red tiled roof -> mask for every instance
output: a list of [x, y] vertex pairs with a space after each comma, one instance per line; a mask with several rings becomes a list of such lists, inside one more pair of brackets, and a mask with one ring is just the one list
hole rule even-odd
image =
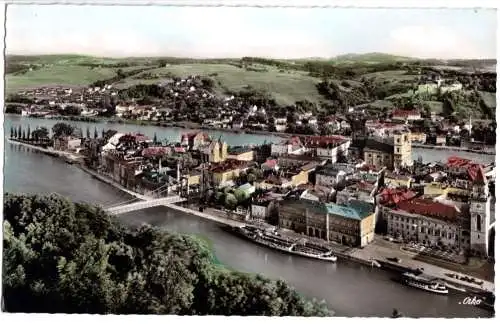
[[344, 142], [348, 139], [342, 136], [309, 136], [303, 138], [303, 142], [306, 144], [311, 145], [319, 145], [338, 144]]
[[147, 157], [158, 156], [162, 156], [167, 154], [171, 151], [170, 147], [149, 147], [142, 150], [142, 156]]
[[392, 205], [397, 204], [403, 201], [407, 201], [413, 199], [416, 195], [416, 193], [410, 190], [402, 189], [397, 189], [385, 188], [379, 193], [380, 199], [380, 203], [384, 205]]
[[453, 221], [459, 216], [460, 212], [455, 206], [448, 205], [430, 200], [426, 199], [414, 199], [410, 201], [403, 201], [398, 203], [397, 206], [400, 209], [410, 213], [422, 215], [444, 220], [449, 221]]
[[476, 183], [484, 184], [486, 183], [486, 179], [484, 175], [483, 165], [472, 161], [467, 159], [462, 158], [455, 156], [451, 156], [453, 157], [448, 158], [447, 167], [455, 167], [462, 168], [466, 170], [469, 176], [470, 180], [475, 181], [479, 181]]
[[392, 116], [395, 117], [402, 117], [415, 116], [419, 116], [420, 114], [421, 113], [417, 110], [407, 110], [397, 109], [393, 111]]
[[181, 153], [182, 153], [186, 152], [186, 148], [184, 147], [174, 147], [174, 152]]

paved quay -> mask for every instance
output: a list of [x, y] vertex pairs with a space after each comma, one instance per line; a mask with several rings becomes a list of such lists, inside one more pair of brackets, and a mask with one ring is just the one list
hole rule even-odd
[[444, 268], [420, 261], [413, 259], [418, 254], [400, 249], [399, 245], [395, 243], [383, 242], [383, 238], [377, 237], [374, 242], [362, 249], [355, 249], [349, 254], [354, 258], [364, 259], [367, 260], [371, 258], [383, 261], [387, 261], [387, 258], [398, 258], [402, 261], [397, 265], [414, 269], [420, 268], [424, 268], [424, 274], [443, 280], [454, 285], [466, 287], [479, 290], [484, 290], [490, 292], [494, 292], [494, 283], [476, 278], [473, 278], [484, 283], [481, 285], [467, 282], [447, 276], [446, 274], [453, 274], [461, 277], [466, 276], [471, 277], [471, 276]]

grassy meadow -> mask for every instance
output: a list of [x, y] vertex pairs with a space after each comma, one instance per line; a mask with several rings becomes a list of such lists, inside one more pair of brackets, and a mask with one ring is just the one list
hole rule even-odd
[[[215, 81], [217, 90], [221, 92], [242, 90], [249, 86], [255, 89], [268, 91], [280, 105], [289, 105], [301, 100], [308, 100], [312, 102], [318, 102], [322, 100], [321, 95], [317, 92], [316, 85], [320, 80], [316, 78], [308, 76], [304, 73], [292, 71], [287, 71], [281, 72], [277, 69], [272, 67], [267, 67], [265, 71], [259, 72], [251, 71], [228, 64], [208, 64], [196, 63], [192, 64], [178, 64], [150, 70], [146, 72], [159, 75], [170, 73], [176, 76], [183, 77], [194, 75], [211, 76]], [[139, 83], [155, 83], [161, 80], [161, 76], [158, 80], [152, 79], [136, 79], [136, 77], [129, 77], [119, 87], [124, 87]]]
[[59, 65], [54, 64], [22, 73], [17, 73], [7, 74], [5, 79], [6, 83], [6, 93], [13, 93], [20, 90], [48, 85], [75, 86], [86, 86], [95, 81], [112, 77], [116, 75], [116, 69], [108, 68], [93, 68], [84, 66], [63, 64]]

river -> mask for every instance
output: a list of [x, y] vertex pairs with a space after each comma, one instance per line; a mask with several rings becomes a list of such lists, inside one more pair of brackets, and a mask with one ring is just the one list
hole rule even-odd
[[[155, 133], [159, 140], [167, 140], [170, 142], [179, 142], [182, 134], [194, 131], [189, 129], [158, 127], [156, 126], [143, 126], [131, 124], [114, 124], [101, 122], [95, 123], [63, 121], [81, 129], [84, 135], [88, 127], [92, 137], [94, 133], [94, 129], [98, 129], [99, 137], [102, 129], [106, 130], [113, 129], [123, 133], [132, 132], [140, 132], [152, 138]], [[484, 155], [467, 152], [462, 152], [413, 148], [412, 151], [413, 159], [415, 160], [422, 156], [423, 163], [440, 161], [445, 162], [451, 156], [456, 155], [484, 163], [489, 163], [495, 160], [495, 155]], [[281, 142], [283, 138], [277, 136], [267, 135], [243, 134], [211, 130], [206, 132], [213, 138], [220, 138], [225, 141], [231, 146], [248, 145], [252, 144], [259, 145], [265, 142]], [[53, 125], [61, 121], [50, 119], [43, 119], [22, 117], [19, 115], [5, 115], [5, 133], [10, 132], [10, 127], [21, 125], [26, 128], [29, 125], [32, 130], [39, 126], [47, 127], [50, 131]]]
[[[414, 317], [486, 317], [492, 314], [473, 306], [459, 305], [465, 296], [453, 292], [446, 296], [435, 295], [404, 286], [392, 280], [393, 275], [388, 272], [342, 261], [333, 264], [282, 254], [245, 241], [221, 230], [217, 225], [202, 219], [169, 210], [164, 206], [118, 216], [124, 223], [131, 226], [138, 226], [145, 223], [182, 233], [199, 234], [211, 239], [218, 260], [230, 267], [244, 272], [259, 273], [271, 278], [282, 278], [307, 297], [322, 299], [340, 316], [390, 316], [393, 308], [397, 308], [407, 316]], [[33, 151], [28, 148], [4, 142], [5, 149], [4, 172], [4, 190], [10, 192], [43, 193], [56, 192], [76, 201], [107, 204], [128, 200], [129, 197], [116, 189], [96, 180], [81, 170], [60, 160]], [[230, 137], [237, 136], [231, 133]]]

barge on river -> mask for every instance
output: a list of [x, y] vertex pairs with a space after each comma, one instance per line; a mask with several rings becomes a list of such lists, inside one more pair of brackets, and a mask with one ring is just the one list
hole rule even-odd
[[246, 239], [261, 245], [287, 253], [330, 262], [336, 262], [337, 258], [330, 249], [304, 240], [291, 240], [281, 236], [277, 233], [271, 233], [261, 229], [252, 226], [232, 227], [226, 227], [226, 229], [235, 234]]
[[443, 284], [432, 278], [425, 276], [421, 274], [419, 275], [409, 272], [407, 272], [402, 275], [402, 279], [403, 283], [409, 286], [420, 289], [430, 292], [444, 295], [448, 294], [448, 288]]

